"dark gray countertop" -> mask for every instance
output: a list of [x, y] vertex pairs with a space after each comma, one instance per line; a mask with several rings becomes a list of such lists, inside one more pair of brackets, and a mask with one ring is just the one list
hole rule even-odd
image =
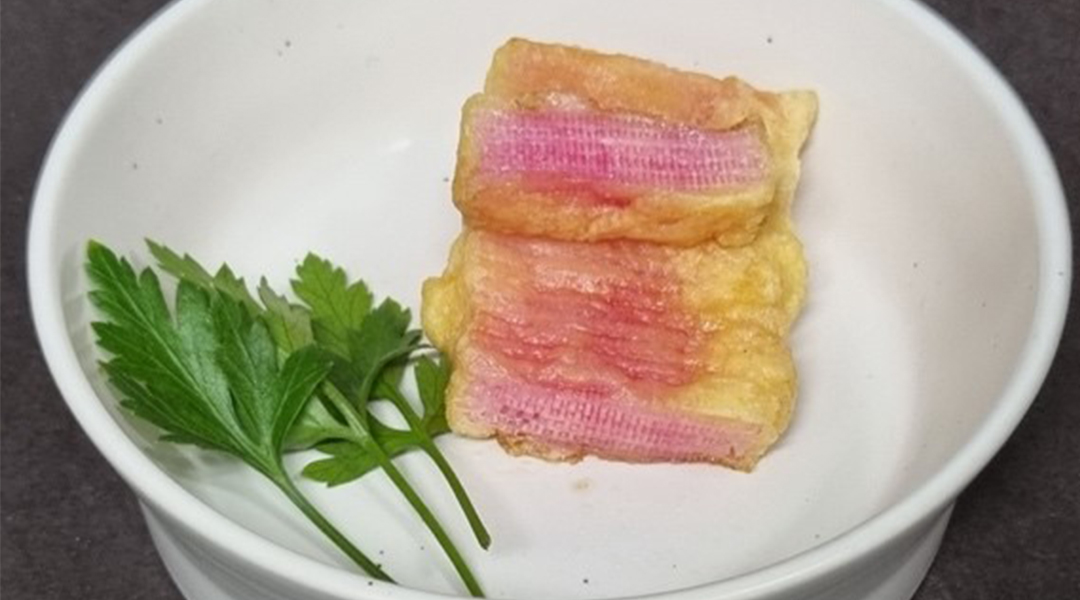
[[[24, 267], [26, 224], [34, 183], [48, 143], [75, 95], [110, 51], [165, 2], [158, 0], [5, 0], [0, 8], [0, 53], [2, 57], [2, 147], [2, 399], [0, 403], [0, 442], [2, 446], [0, 584], [6, 600], [99, 599], [180, 599], [148, 539], [133, 497], [83, 435], [58, 395], [40, 354], [30, 322]], [[940, 554], [916, 598], [920, 600], [996, 600], [1001, 599], [1064, 600], [1080, 598], [1080, 322], [1075, 315], [1080, 304], [1074, 292], [1071, 316], [1058, 357], [1041, 394], [1010, 442], [960, 499]], [[973, 40], [1004, 73], [1025, 100], [1053, 150], [1070, 199], [1074, 237], [1080, 238], [1077, 222], [1080, 198], [1080, 0], [931, 0], [931, 4]]]

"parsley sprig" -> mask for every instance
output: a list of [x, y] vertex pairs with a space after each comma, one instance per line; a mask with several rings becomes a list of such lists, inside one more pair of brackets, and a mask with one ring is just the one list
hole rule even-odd
[[237, 457], [272, 481], [319, 529], [365, 572], [381, 580], [392, 581], [381, 568], [344, 537], [301, 493], [286, 472], [281, 458], [285, 437], [311, 397], [333, 366], [312, 347], [298, 349], [280, 363], [268, 329], [230, 296], [206, 289], [184, 278], [178, 282], [175, 300], [175, 319], [170, 313], [157, 276], [149, 267], [137, 273], [130, 263], [99, 243], [89, 243], [87, 270], [94, 288], [89, 297], [107, 320], [93, 323], [99, 346], [113, 355], [102, 367], [123, 398], [122, 406], [165, 431], [164, 440], [225, 452]]
[[[373, 296], [362, 281], [349, 282], [344, 270], [310, 253], [297, 269], [297, 278], [292, 281], [293, 292], [310, 308], [312, 328], [316, 342], [334, 362], [327, 380], [320, 389], [320, 397], [326, 404], [311, 403], [310, 411], [297, 426], [297, 435], [330, 454], [331, 458], [314, 462], [304, 470], [305, 475], [334, 485], [362, 475], [362, 468], [378, 467], [385, 472], [428, 527], [473, 595], [482, 595], [481, 588], [447, 533], [408, 481], [391, 460], [387, 445], [401, 453], [415, 445], [433, 457], [446, 477], [471, 523], [482, 546], [487, 547], [490, 539], [461, 484], [433, 442], [428, 427], [439, 418], [429, 411], [426, 421], [417, 416], [398, 388], [404, 363], [422, 347], [422, 331], [410, 329], [410, 312], [389, 298], [373, 309]], [[368, 404], [379, 396], [390, 398], [411, 428], [406, 431], [393, 429], [374, 418], [368, 410]], [[435, 406], [437, 399], [430, 386], [421, 384], [421, 398], [425, 406]], [[417, 376], [428, 385], [431, 360], [418, 364]]]
[[[346, 539], [303, 495], [286, 472], [281, 458], [286, 450], [314, 448], [327, 455], [304, 468], [305, 476], [334, 486], [353, 480], [377, 468], [386, 473], [436, 538], [472, 595], [482, 597], [482, 590], [443, 527], [391, 459], [417, 447], [431, 457], [448, 482], [482, 547], [487, 548], [491, 540], [462, 484], [432, 439], [446, 431], [444, 390], [450, 372], [447, 362], [416, 353], [426, 349], [419, 330], [409, 329], [410, 312], [388, 298], [374, 308], [373, 296], [362, 281], [349, 282], [343, 270], [312, 254], [298, 267], [293, 289], [301, 304], [275, 292], [263, 278], [253, 298], [244, 281], [224, 265], [212, 275], [192, 258], [148, 240], [149, 249], [162, 269], [178, 279], [173, 317], [156, 276], [149, 267], [137, 273], [130, 263], [95, 241], [89, 244], [87, 269], [94, 288], [89, 296], [106, 320], [93, 324], [100, 346], [112, 355], [102, 366], [129, 411], [165, 430], [163, 440], [231, 453], [270, 479], [333, 543], [371, 576], [390, 581], [382, 569]], [[376, 419], [368, 410], [369, 402], [388, 399], [402, 415], [409, 429], [398, 430]], [[422, 410], [418, 415], [399, 388], [407, 365], [413, 364]]]
[[[316, 255], [309, 255], [297, 269], [298, 278], [292, 282], [295, 293], [310, 306], [315, 338], [332, 353], [336, 366], [334, 377], [353, 400], [352, 404], [361, 410], [369, 401], [389, 400], [405, 420], [408, 429], [402, 430], [390, 427], [374, 418], [369, 419], [368, 430], [386, 454], [393, 456], [418, 448], [431, 458], [450, 486], [469, 523], [478, 542], [486, 550], [492, 539], [458, 477], [434, 441], [437, 436], [450, 431], [445, 415], [445, 390], [450, 374], [448, 361], [421, 355], [414, 363], [414, 374], [423, 413], [418, 414], [399, 388], [407, 358], [393, 356], [401, 350], [407, 355], [422, 347], [420, 330], [409, 329], [411, 317], [408, 311], [389, 298], [373, 309], [373, 297], [361, 281], [349, 283], [344, 271]], [[313, 446], [330, 454], [330, 458], [311, 463], [304, 471], [305, 476], [334, 485], [349, 482], [380, 466], [375, 459], [338, 432], [338, 420], [327, 421], [325, 412], [304, 415], [294, 429], [291, 441], [299, 447]]]

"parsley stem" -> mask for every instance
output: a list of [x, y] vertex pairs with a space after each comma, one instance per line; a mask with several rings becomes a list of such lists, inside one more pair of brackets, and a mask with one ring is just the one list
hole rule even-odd
[[350, 441], [366, 446], [369, 442], [373, 440], [363, 416], [358, 413], [356, 409], [333, 383], [326, 381], [322, 387], [323, 394], [340, 413], [354, 435]]
[[378, 445], [372, 441], [369, 445], [377, 457], [383, 469], [420, 516], [437, 540], [458, 573], [471, 595], [475, 597], [484, 597], [483, 591], [454, 544], [441, 525], [414, 489]]
[[323, 391], [326, 396], [342, 415], [357, 435], [353, 441], [362, 445], [365, 450], [375, 457], [379, 465], [417, 513], [442, 548], [471, 595], [475, 597], [484, 597], [483, 591], [478, 582], [449, 536], [423, 500], [404, 476], [397, 468], [368, 431], [364, 418], [342, 393], [328, 380], [323, 386]]
[[462, 483], [443, 454], [427, 431], [408, 401], [394, 386], [388, 385], [380, 389], [402, 414], [412, 431], [418, 436], [421, 448], [433, 461], [446, 480], [464, 513], [478, 542], [483, 549], [489, 549], [491, 542], [491, 537], [474, 506]]
[[383, 581], [394, 582], [380, 567], [365, 555], [356, 547], [319, 512], [307, 499], [288, 476], [283, 471], [279, 474], [270, 476], [271, 479], [305, 516], [321, 531], [344, 553], [355, 563], [369, 575]]

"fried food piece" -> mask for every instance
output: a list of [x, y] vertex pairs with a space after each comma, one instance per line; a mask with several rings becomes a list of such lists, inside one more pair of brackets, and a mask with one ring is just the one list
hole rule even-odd
[[483, 93], [470, 98], [464, 107], [453, 196], [468, 225], [476, 229], [576, 241], [635, 240], [687, 246], [712, 240], [726, 247], [752, 242], [776, 203], [787, 203], [798, 176], [798, 153], [816, 116], [816, 96], [810, 92], [771, 93], [758, 91], [736, 78], [718, 79], [677, 70], [637, 58], [514, 39], [496, 51]]
[[431, 342], [450, 357], [455, 366], [447, 394], [449, 424], [456, 433], [473, 437], [495, 437], [511, 452], [558, 460], [575, 460], [587, 454], [631, 462], [705, 461], [749, 471], [787, 426], [796, 390], [796, 377], [786, 335], [802, 303], [806, 282], [801, 246], [782, 217], [751, 245], [727, 249], [714, 242], [685, 249], [628, 241], [585, 243], [522, 237], [466, 229], [455, 244], [445, 273], [424, 283], [422, 319]]
[[428, 336], [456, 365], [446, 395], [451, 429], [468, 437], [496, 437], [509, 452], [570, 461], [589, 455], [634, 462], [704, 461], [749, 471], [788, 426], [798, 385], [787, 336], [805, 298], [806, 265], [789, 217], [799, 171], [798, 155], [816, 116], [817, 100], [813, 92], [766, 93], [733, 78], [719, 80], [634, 58], [513, 39], [496, 52], [483, 94], [472, 97], [464, 107], [453, 198], [467, 224], [454, 246], [445, 273], [424, 283], [422, 318]]

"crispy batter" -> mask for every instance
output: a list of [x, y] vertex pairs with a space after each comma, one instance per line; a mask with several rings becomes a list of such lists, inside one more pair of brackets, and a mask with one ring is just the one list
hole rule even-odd
[[[759, 427], [753, 446], [738, 454], [703, 459], [748, 471], [788, 426], [796, 392], [796, 375], [787, 339], [790, 326], [804, 302], [806, 271], [801, 245], [787, 225], [763, 233], [753, 244], [733, 249], [711, 242], [686, 249], [642, 244], [656, 268], [671, 273], [678, 290], [676, 304], [666, 308], [693, 316], [693, 334], [705, 340], [696, 354], [699, 364], [689, 382], [683, 385], [661, 387], [659, 393], [645, 392], [641, 395], [677, 413], [727, 419]], [[428, 279], [423, 286], [423, 327], [434, 344], [449, 355], [456, 367], [448, 390], [448, 418], [453, 431], [471, 437], [495, 437], [511, 452], [558, 460], [577, 460], [587, 453], [639, 462], [649, 458], [614, 455], [601, 448], [552, 444], [499, 430], [490, 423], [476, 420], [469, 404], [477, 399], [470, 391], [472, 379], [480, 374], [475, 357], [485, 354], [503, 369], [514, 370], [514, 361], [493, 355], [474, 335], [476, 314], [497, 309], [489, 304], [493, 283], [507, 278], [492, 268], [492, 257], [508, 244], [575, 245], [571, 243], [511, 237], [466, 229], [455, 243], [447, 269], [440, 277]], [[621, 381], [619, 373], [597, 370], [588, 377]], [[633, 252], [634, 243], [624, 243], [620, 252]]]
[[[812, 92], [771, 93], [758, 91], [733, 76], [722, 80], [677, 70], [637, 58], [514, 39], [496, 51], [483, 93], [470, 98], [464, 106], [453, 197], [467, 224], [478, 229], [581, 241], [628, 239], [686, 246], [712, 240], [729, 247], [752, 242], [774, 202], [786, 200], [790, 181], [797, 176], [799, 150], [807, 136], [816, 114], [817, 98]], [[766, 171], [760, 181], [740, 186], [723, 185], [709, 189], [674, 189], [661, 186], [570, 186], [553, 188], [518, 179], [486, 176], [482, 171], [483, 136], [477, 127], [479, 117], [497, 110], [540, 111], [569, 104], [609, 114], [638, 116], [706, 132], [750, 131], [759, 138], [767, 151]]]

